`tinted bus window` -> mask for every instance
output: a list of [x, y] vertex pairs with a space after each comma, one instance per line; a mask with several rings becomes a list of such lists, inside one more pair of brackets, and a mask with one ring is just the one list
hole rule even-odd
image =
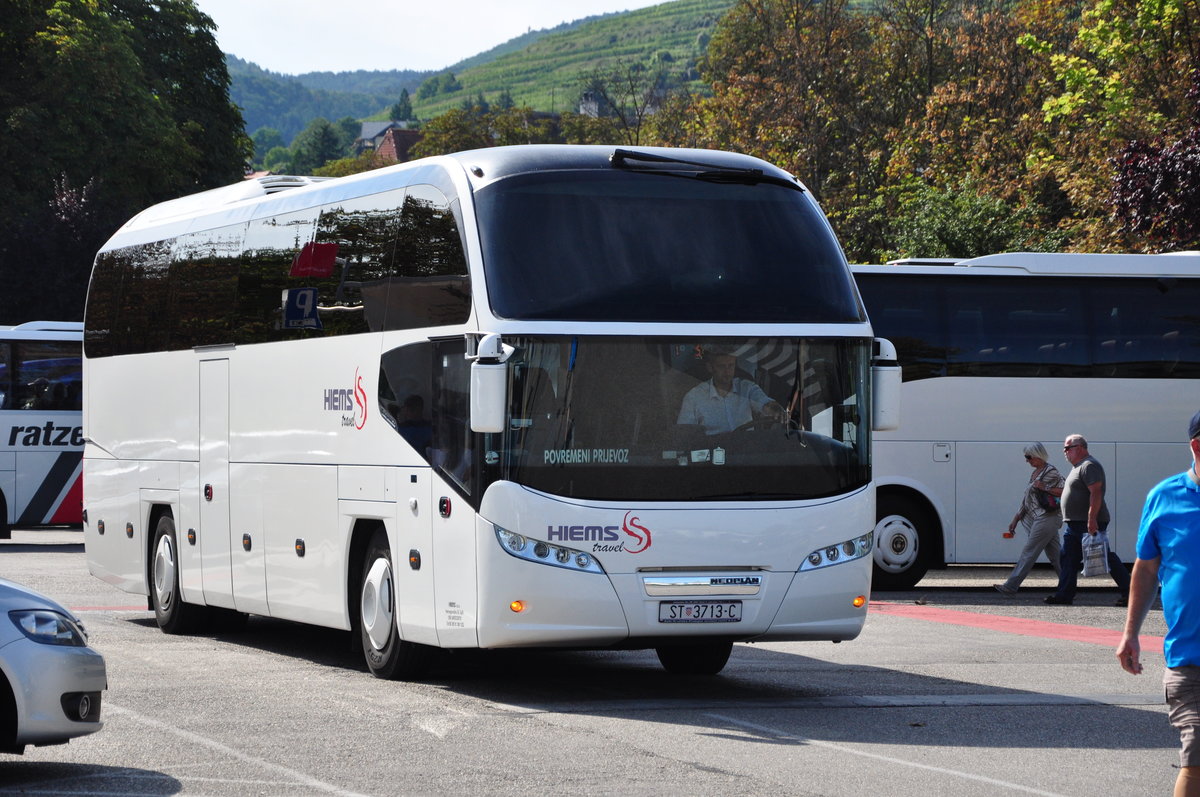
[[941, 276], [934, 274], [858, 274], [856, 278], [876, 332], [896, 344], [906, 381], [943, 376], [1200, 378], [1200, 312], [1200, 284], [1186, 279], [970, 276]]
[[862, 316], [843, 255], [819, 211], [803, 192], [771, 183], [749, 184], [718, 183], [676, 175], [591, 171], [566, 173], [544, 172], [501, 180], [479, 191], [476, 197], [492, 311], [503, 318], [594, 321], [647, 321], [790, 322], [857, 323]]

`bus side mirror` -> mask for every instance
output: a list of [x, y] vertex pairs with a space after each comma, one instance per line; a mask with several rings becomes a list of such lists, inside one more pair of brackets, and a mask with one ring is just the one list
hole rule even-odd
[[902, 370], [897, 361], [896, 349], [890, 341], [882, 338], [875, 338], [871, 369], [872, 393], [872, 431], [888, 431], [897, 429], [900, 424]]
[[486, 334], [478, 341], [478, 345], [473, 347], [468, 343], [466, 356], [472, 360], [470, 371], [470, 424], [472, 431], [482, 433], [498, 433], [504, 430], [508, 403], [507, 396], [508, 370], [505, 362], [514, 350], [503, 343], [499, 334]]

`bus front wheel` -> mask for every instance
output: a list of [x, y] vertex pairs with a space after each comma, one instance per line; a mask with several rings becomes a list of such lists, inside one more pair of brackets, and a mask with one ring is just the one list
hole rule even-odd
[[166, 634], [188, 634], [204, 630], [209, 618], [208, 607], [187, 603], [182, 600], [179, 584], [179, 564], [177, 538], [173, 518], [169, 515], [164, 515], [159, 518], [155, 531], [151, 569], [151, 599], [157, 624]]
[[926, 513], [912, 501], [902, 497], [880, 495], [877, 504], [877, 523], [874, 529], [874, 562], [873, 587], [879, 589], [909, 589], [916, 585], [929, 569], [928, 557], [933, 529]]
[[664, 669], [673, 674], [688, 675], [716, 675], [725, 667], [732, 650], [732, 642], [716, 642], [700, 644], [664, 646], [656, 648], [656, 653]]
[[372, 674], [381, 679], [396, 679], [417, 677], [427, 669], [430, 651], [428, 647], [400, 639], [396, 615], [395, 585], [389, 544], [385, 532], [381, 529], [374, 532], [364, 558], [360, 591], [360, 631], [362, 647], [367, 664]]

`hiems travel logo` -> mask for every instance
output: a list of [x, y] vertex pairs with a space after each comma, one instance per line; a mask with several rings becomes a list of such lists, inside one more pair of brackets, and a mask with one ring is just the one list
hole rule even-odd
[[[630, 511], [625, 514], [621, 526], [611, 525], [607, 526], [561, 525], [547, 527], [547, 540], [553, 542], [592, 542], [592, 552], [622, 552], [634, 554], [642, 553], [652, 545], [652, 532]], [[623, 532], [629, 539], [622, 538], [619, 532]]]
[[344, 427], [353, 427], [360, 430], [365, 426], [368, 413], [368, 398], [358, 369], [356, 369], [351, 389], [331, 388], [325, 389], [323, 398], [324, 410], [343, 413], [340, 424]]

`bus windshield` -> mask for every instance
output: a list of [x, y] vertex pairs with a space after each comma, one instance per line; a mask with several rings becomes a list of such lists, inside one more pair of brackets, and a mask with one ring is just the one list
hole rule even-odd
[[772, 182], [714, 182], [697, 177], [653, 172], [588, 170], [531, 173], [499, 180], [475, 193], [490, 304], [496, 316], [513, 319], [591, 321], [809, 323], [859, 323], [865, 319], [840, 248], [815, 203], [801, 189]]
[[606, 500], [795, 500], [835, 496], [863, 486], [869, 481], [869, 421], [865, 402], [870, 348], [868, 340], [773, 338], [727, 339], [712, 341], [586, 337], [532, 338], [505, 338], [518, 349], [510, 363], [510, 415], [505, 433], [484, 436], [482, 465], [486, 482], [504, 478], [558, 496]]

